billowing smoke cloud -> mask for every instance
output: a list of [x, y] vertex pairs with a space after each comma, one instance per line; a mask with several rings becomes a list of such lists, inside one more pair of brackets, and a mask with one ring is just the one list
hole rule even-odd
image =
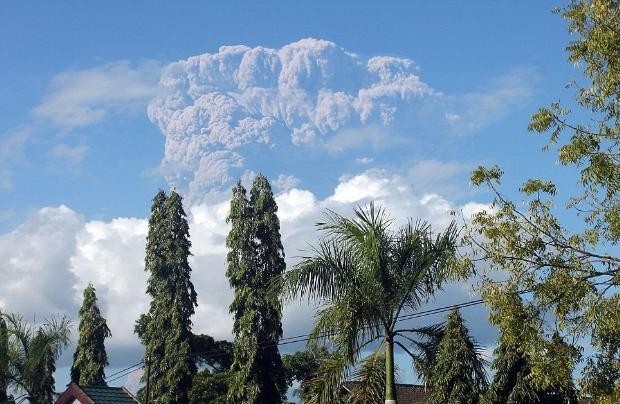
[[[257, 153], [278, 153], [296, 146], [323, 152], [343, 152], [353, 148], [378, 150], [393, 142], [402, 143], [403, 138], [440, 136], [447, 133], [473, 132], [503, 116], [529, 99], [532, 93], [531, 82], [535, 72], [527, 69], [516, 70], [491, 81], [489, 89], [458, 95], [444, 95], [421, 80], [416, 64], [411, 59], [386, 56], [364, 57], [347, 51], [327, 40], [304, 39], [277, 49], [242, 46], [223, 46], [216, 53], [199, 55], [170, 64], [163, 69], [159, 85], [159, 94], [149, 103], [149, 118], [160, 127], [165, 136], [165, 153], [161, 166], [163, 174], [192, 201], [203, 201], [206, 193], [230, 185], [230, 179], [240, 177], [248, 165], [246, 161]], [[249, 164], [248, 170], [257, 170]]]
[[[260, 47], [234, 46], [221, 47], [217, 53], [200, 55], [168, 65], [163, 71], [160, 83], [160, 95], [151, 101], [148, 111], [150, 119], [159, 125], [166, 137], [166, 147], [162, 168], [169, 179], [191, 196], [224, 184], [230, 179], [230, 167], [243, 168], [244, 155], [243, 147], [252, 143], [264, 144], [268, 147], [281, 142], [296, 145], [312, 144], [329, 145], [329, 138], [342, 130], [370, 126], [385, 128], [404, 124], [414, 111], [440, 99], [441, 95], [420, 80], [415, 63], [410, 59], [382, 56], [367, 58], [348, 52], [327, 40], [304, 39], [277, 49]], [[347, 145], [342, 142], [338, 142], [340, 150]]]

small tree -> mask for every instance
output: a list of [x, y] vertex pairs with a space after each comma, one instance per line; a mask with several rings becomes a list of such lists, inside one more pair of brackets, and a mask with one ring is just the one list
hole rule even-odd
[[90, 282], [83, 292], [84, 299], [79, 312], [80, 319], [79, 328], [79, 335], [76, 349], [74, 353], [74, 359], [71, 371], [71, 380], [76, 383], [83, 385], [105, 385], [105, 374], [104, 369], [108, 364], [107, 355], [104, 344], [105, 338], [110, 337], [111, 333], [107, 325], [105, 318], [101, 315], [97, 302], [95, 289]]
[[189, 395], [189, 402], [192, 404], [201, 404], [205, 403], [216, 404], [226, 404], [231, 403], [228, 401], [229, 381], [229, 373], [225, 372], [221, 373], [214, 373], [205, 368], [195, 376], [193, 382]]
[[433, 404], [472, 404], [478, 402], [480, 394], [484, 392], [488, 385], [484, 368], [485, 362], [480, 356], [478, 346], [470, 335], [458, 310], [454, 309], [449, 315], [445, 328], [445, 334], [439, 345], [439, 350], [430, 380], [430, 386], [432, 390], [429, 402]]

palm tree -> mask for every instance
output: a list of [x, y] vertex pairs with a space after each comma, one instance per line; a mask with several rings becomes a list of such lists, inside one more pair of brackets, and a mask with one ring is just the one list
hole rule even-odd
[[69, 342], [70, 322], [66, 317], [59, 318], [53, 317], [47, 320], [41, 325], [37, 326], [26, 323], [20, 315], [14, 314], [4, 314], [3, 316], [6, 321], [9, 340], [8, 345], [8, 365], [9, 380], [17, 389], [25, 392], [30, 402], [36, 404], [51, 403], [53, 399], [55, 362]]
[[355, 219], [349, 219], [328, 210], [326, 221], [316, 225], [324, 235], [313, 249], [313, 256], [303, 258], [301, 262], [283, 276], [284, 298], [297, 297], [318, 300], [321, 305], [310, 337], [311, 341], [322, 341], [332, 346], [338, 354], [322, 372], [318, 372], [315, 382], [321, 384], [319, 401], [327, 402], [335, 397], [348, 371], [359, 359], [362, 349], [379, 340], [377, 351], [384, 350], [385, 364], [385, 403], [396, 404], [394, 370], [394, 344], [404, 349], [413, 356], [417, 356], [405, 347], [405, 343], [416, 342], [410, 335], [413, 330], [428, 335], [438, 331], [437, 327], [414, 329], [397, 329], [397, 322], [404, 311], [416, 309], [431, 297], [448, 275], [447, 269], [455, 253], [457, 233], [454, 223], [434, 237], [429, 223], [411, 221], [394, 232], [389, 229], [392, 222], [385, 210], [371, 203], [367, 208], [355, 208]]

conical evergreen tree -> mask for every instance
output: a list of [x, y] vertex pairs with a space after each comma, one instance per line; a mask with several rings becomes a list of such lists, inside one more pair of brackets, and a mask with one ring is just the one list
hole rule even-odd
[[0, 404], [8, 401], [7, 391], [8, 385], [8, 372], [9, 358], [8, 351], [9, 347], [8, 332], [6, 322], [0, 312]]
[[284, 250], [281, 240], [280, 223], [277, 214], [278, 208], [270, 185], [266, 177], [259, 174], [254, 180], [250, 194], [250, 202], [255, 223], [255, 236], [257, 255], [257, 284], [263, 291], [263, 304], [261, 308], [261, 320], [260, 339], [263, 345], [261, 359], [261, 374], [264, 391], [263, 397], [271, 403], [275, 403], [286, 391], [285, 371], [277, 345], [283, 333], [281, 320], [282, 312], [279, 293], [273, 289], [273, 280], [283, 274], [286, 269]]
[[[528, 358], [513, 345], [505, 344], [500, 338], [500, 343], [495, 352], [495, 359], [491, 367], [495, 372], [493, 379], [482, 401], [485, 404], [533, 404], [537, 403], [554, 404], [566, 404], [577, 403], [576, 391], [574, 386], [563, 387], [559, 386], [550, 386], [545, 389], [539, 389], [530, 377], [531, 368]], [[557, 335], [552, 338], [551, 346], [561, 346], [565, 343]]]
[[432, 390], [429, 403], [434, 404], [470, 404], [477, 403], [481, 394], [486, 390], [487, 382], [484, 367], [484, 361], [479, 357], [477, 344], [470, 335], [458, 310], [454, 309], [449, 315], [445, 328], [445, 334], [440, 343], [435, 365], [429, 383]]
[[495, 358], [491, 367], [495, 372], [493, 379], [484, 397], [483, 403], [488, 404], [507, 404], [534, 403], [538, 401], [536, 392], [531, 382], [526, 379], [530, 371], [530, 367], [525, 357], [513, 346], [502, 343], [494, 350]]
[[97, 304], [97, 300], [95, 288], [89, 283], [85, 289], [83, 295], [83, 302], [79, 312], [80, 319], [79, 328], [79, 335], [76, 349], [74, 353], [74, 358], [71, 370], [71, 380], [81, 385], [105, 385], [105, 374], [104, 369], [108, 364], [107, 356], [104, 344], [105, 338], [110, 337], [111, 333], [108, 327], [105, 319], [101, 314]]
[[[187, 403], [189, 390], [197, 368], [191, 354], [192, 324], [191, 319], [198, 301], [190, 278], [191, 270], [188, 260], [190, 253], [189, 229], [180, 195], [173, 191], [168, 198], [162, 190], [154, 198], [149, 221], [149, 230], [146, 249], [145, 268], [150, 274], [147, 284], [147, 293], [152, 296], [149, 312], [141, 316], [136, 325], [135, 330], [145, 347], [145, 359], [147, 371], [143, 377], [144, 383], [149, 377], [149, 403]], [[144, 399], [145, 389], [141, 389], [140, 396]]]
[[227, 239], [228, 255], [228, 267], [227, 274], [230, 284], [235, 290], [235, 297], [230, 309], [235, 317], [233, 330], [235, 335], [234, 346], [234, 360], [231, 370], [233, 378], [229, 392], [229, 401], [237, 403], [279, 403], [286, 390], [285, 374], [277, 344], [282, 335], [281, 314], [281, 306], [278, 294], [272, 287], [272, 280], [285, 271], [284, 253], [281, 241], [279, 220], [277, 216], [277, 206], [267, 178], [259, 174], [253, 183], [250, 200], [243, 186], [239, 183], [234, 187], [230, 213], [228, 220], [232, 227]]

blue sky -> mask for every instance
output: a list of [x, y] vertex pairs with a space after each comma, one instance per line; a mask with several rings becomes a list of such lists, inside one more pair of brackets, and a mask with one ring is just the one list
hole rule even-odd
[[[122, 367], [139, 359], [139, 345], [131, 333], [133, 318], [146, 308], [141, 254], [150, 202], [157, 189], [175, 186], [185, 195], [194, 246], [194, 276], [200, 299], [196, 328], [223, 338], [230, 334], [227, 307], [230, 296], [223, 273], [226, 202], [231, 182], [263, 171], [277, 186], [287, 256], [292, 257], [314, 237], [312, 224], [325, 207], [345, 213], [373, 198], [387, 205], [399, 219], [418, 215], [441, 227], [448, 209], [474, 210], [489, 202], [489, 195], [469, 187], [468, 172], [478, 164], [500, 164], [506, 172], [506, 190], [514, 190], [525, 177], [547, 173], [559, 181], [562, 191], [570, 192], [575, 178], [556, 168], [554, 156], [540, 152], [544, 139], [526, 132], [530, 113], [555, 100], [570, 101], [573, 93], [563, 86], [580, 75], [566, 60], [565, 47], [569, 39], [563, 19], [550, 11], [561, 3], [546, 1], [510, 2], [246, 2], [107, 2], [6, 2], [0, 8], [0, 230], [0, 260], [9, 279], [0, 289], [0, 308], [32, 314], [63, 313], [75, 317], [82, 287], [91, 280], [97, 288], [104, 312], [114, 325], [110, 347], [113, 367]], [[285, 323], [285, 335], [294, 335], [309, 328], [311, 311], [293, 304]], [[480, 311], [471, 316], [483, 344], [492, 345], [494, 336]], [[471, 298], [468, 285], [452, 285], [454, 293], [438, 296], [436, 305]], [[217, 96], [225, 93], [231, 109], [224, 109]], [[281, 68], [260, 64], [274, 56]], [[39, 295], [25, 302], [24, 291]], [[221, 48], [241, 44], [247, 48]], [[278, 106], [266, 105], [276, 98]]]

